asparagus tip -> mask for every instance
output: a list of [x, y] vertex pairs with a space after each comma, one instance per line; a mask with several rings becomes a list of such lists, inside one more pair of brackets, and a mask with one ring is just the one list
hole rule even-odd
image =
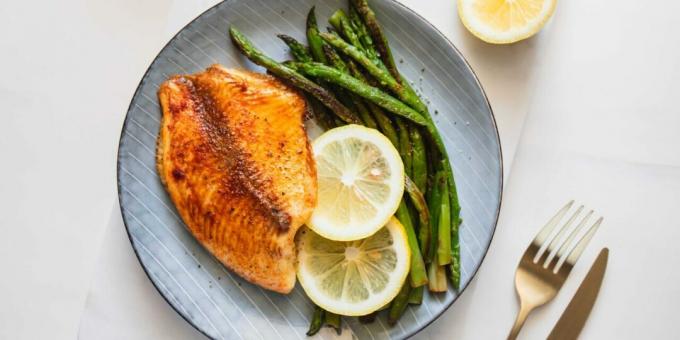
[[309, 11], [307, 17], [307, 27], [315, 27], [317, 26], [317, 22], [315, 12], [315, 6], [312, 6]]

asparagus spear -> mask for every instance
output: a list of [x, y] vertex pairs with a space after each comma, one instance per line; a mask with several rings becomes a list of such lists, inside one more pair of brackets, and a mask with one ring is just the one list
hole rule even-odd
[[347, 63], [337, 54], [333, 48], [328, 45], [323, 45], [322, 48], [327, 61], [326, 65], [331, 66], [344, 73], [349, 75], [349, 69]]
[[446, 292], [448, 288], [445, 266], [440, 266], [437, 264], [438, 260], [436, 254], [435, 257], [429, 265], [428, 270], [428, 279], [429, 277], [428, 287], [431, 292]]
[[338, 32], [352, 45], [358, 48], [362, 48], [362, 45], [357, 34], [354, 30], [350, 21], [346, 14], [342, 9], [339, 9], [330, 17], [329, 21], [334, 28]]
[[407, 282], [405, 282], [397, 296], [393, 299], [388, 315], [388, 323], [393, 326], [399, 319], [403, 314], [408, 304], [409, 297], [411, 289], [411, 285]]
[[312, 336], [316, 334], [320, 330], [323, 325], [324, 321], [324, 311], [321, 307], [315, 306], [311, 322], [310, 323], [310, 327], [306, 334], [308, 336]]
[[411, 142], [413, 149], [413, 180], [415, 184], [421, 192], [425, 192], [426, 188], [428, 171], [426, 149], [422, 136], [416, 126], [409, 126], [409, 133]]
[[411, 286], [418, 287], [427, 284], [427, 274], [415, 233], [413, 227], [408, 209], [404, 200], [402, 200], [397, 211], [396, 215], [398, 219], [404, 227], [407, 235], [408, 244], [411, 251], [411, 265], [410, 274]]
[[451, 231], [452, 245], [451, 253], [452, 261], [448, 268], [449, 268], [449, 276], [455, 289], [459, 289], [460, 285], [460, 262], [459, 264], [460, 258], [459, 231], [459, 227], [461, 223], [461, 219], [457, 219], [454, 223]]
[[437, 171], [433, 179], [433, 183], [430, 198], [428, 201], [430, 213], [430, 245], [426, 251], [427, 255], [424, 258], [431, 260], [434, 258], [436, 251], [438, 241], [437, 237], [438, 235], [439, 215], [441, 211], [442, 189], [445, 185], [445, 179], [443, 171]]
[[344, 121], [348, 123], [360, 123], [354, 114], [335, 98], [330, 92], [306, 78], [294, 70], [279, 63], [268, 57], [252, 45], [252, 44], [242, 33], [232, 26], [230, 29], [230, 34], [232, 41], [241, 51], [248, 58], [255, 63], [264, 67], [274, 74], [285, 79], [295, 86], [302, 89], [315, 97], [330, 109]]
[[[409, 128], [409, 133], [413, 151], [412, 154], [413, 180], [415, 185], [421, 192], [425, 192], [427, 188], [427, 180], [428, 176], [427, 159], [424, 142], [420, 133], [416, 126], [411, 125]], [[418, 231], [418, 237], [421, 248], [425, 254], [429, 248], [430, 236], [429, 217], [424, 221], [420, 220]], [[429, 262], [430, 259], [428, 255], [424, 255], [425, 261]], [[424, 209], [428, 209], [426, 205]]]
[[292, 63], [295, 69], [304, 74], [330, 82], [337, 84], [360, 96], [369, 100], [391, 112], [397, 115], [405, 118], [419, 125], [428, 125], [428, 122], [417, 112], [400, 101], [378, 89], [370, 86], [353, 77], [331, 67], [318, 63], [313, 62], [311, 63]]
[[392, 76], [396, 79], [400, 79], [399, 73], [395, 63], [386, 37], [383, 33], [381, 28], [376, 18], [375, 14], [369, 6], [366, 0], [351, 0], [351, 4], [362, 18], [368, 30], [372, 36], [375, 46], [378, 51], [381, 58]]
[[404, 165], [405, 172], [410, 178], [412, 175], [412, 150], [408, 128], [404, 120], [400, 118], [395, 119], [398, 128], [399, 142], [399, 147], [398, 149]]
[[[398, 136], [391, 120], [379, 106], [367, 100], [367, 105], [376, 121], [378, 128], [392, 143], [398, 149]], [[351, 60], [346, 62], [351, 75], [359, 80], [368, 84], [372, 85], [359, 69], [357, 65]]]
[[297, 61], [304, 62], [309, 62], [313, 60], [309, 51], [308, 48], [294, 38], [284, 34], [277, 35], [290, 49], [291, 53]]
[[398, 147], [398, 140], [397, 133], [393, 125], [392, 121], [379, 106], [370, 101], [366, 103], [373, 114], [373, 115], [380, 130], [383, 134], [387, 136], [395, 147]]
[[[452, 169], [450, 171], [451, 175], [449, 179], [449, 194], [450, 198], [452, 215], [451, 219], [456, 222], [452, 228], [452, 261], [450, 266], [452, 282], [456, 290], [460, 287], [460, 267], [461, 263], [460, 256], [459, 229], [460, 224], [462, 221], [460, 218], [460, 207], [453, 177]], [[453, 190], [453, 194], [451, 194], [451, 190]], [[450, 164], [447, 164], [450, 168]]]
[[341, 316], [337, 314], [328, 311], [324, 311], [325, 317], [325, 324], [330, 326], [334, 328], [336, 331], [339, 336], [341, 332]]
[[418, 305], [422, 303], [423, 296], [424, 294], [424, 290], [425, 286], [419, 286], [421, 287], [412, 288], [412, 289], [409, 295], [408, 303], [410, 304], [414, 304]]
[[439, 243], [439, 228], [441, 225], [439, 220], [443, 211], [449, 211], [449, 209], [446, 205], [442, 205], [442, 201], [445, 196], [444, 191], [447, 187], [445, 174], [442, 169], [435, 174], [435, 183], [433, 187], [433, 193], [430, 205], [436, 204], [440, 206], [440, 209], [437, 209], [431, 220], [432, 227], [431, 244], [430, 250], [432, 260], [429, 264], [428, 269], [428, 286], [430, 291], [435, 292], [445, 292], [447, 289], [446, 272], [445, 267], [439, 265], [437, 246]]
[[325, 130], [328, 130], [338, 126], [334, 120], [332, 115], [328, 112], [326, 107], [322, 104], [315, 98], [307, 95], [308, 102], [315, 117], [320, 126]]
[[323, 45], [325, 44], [323, 40], [319, 35], [319, 31], [315, 14], [315, 7], [313, 6], [308, 13], [306, 24], [306, 32], [309, 46], [311, 54], [315, 61], [323, 63], [327, 63], [325, 55], [323, 51]]
[[[371, 45], [375, 40], [374, 48], [381, 52], [377, 56], [379, 63], [374, 59], [374, 63], [378, 64], [389, 72], [399, 83], [405, 87], [405, 90], [413, 96], [418, 96], [408, 82], [399, 72], [390, 49], [387, 39], [383, 33], [375, 15], [365, 0], [361, 1], [354, 1], [353, 4], [352, 9], [360, 8], [363, 15], [355, 14], [358, 16], [362, 16], [366, 23], [360, 26], [359, 30], [360, 34], [371, 35], [375, 38], [370, 39]], [[360, 21], [362, 19], [354, 19]], [[364, 39], [368, 42], [370, 40]]]
[[[430, 214], [425, 197], [412, 180], [407, 176], [405, 178], [405, 189], [408, 194], [410, 199], [419, 215], [419, 221], [421, 225], [424, 225], [429, 228]], [[421, 250], [427, 250], [427, 248], [421, 247]]]
[[365, 53], [376, 65], [381, 64], [379, 56], [376, 50], [371, 37], [366, 26], [360, 17], [354, 6], [350, 6], [350, 10], [349, 17], [354, 27], [362, 46]]
[[442, 266], [451, 263], [451, 225], [448, 192], [448, 187], [444, 185], [442, 193], [441, 213], [440, 214], [438, 224], [438, 235], [437, 258], [438, 265]]

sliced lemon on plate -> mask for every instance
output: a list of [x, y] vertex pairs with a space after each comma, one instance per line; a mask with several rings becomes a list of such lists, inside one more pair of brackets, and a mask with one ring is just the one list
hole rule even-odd
[[315, 304], [333, 313], [350, 316], [357, 316], [369, 314], [383, 307], [396, 297], [409, 272], [411, 256], [404, 229], [397, 219], [391, 218], [386, 225], [373, 235], [365, 239], [352, 241], [334, 241], [326, 239], [308, 228], [303, 228], [298, 235], [298, 259], [297, 276], [305, 292]]
[[500, 44], [511, 43], [528, 38], [539, 31], [551, 16], [555, 8], [556, 0], [458, 0], [458, 13], [465, 27], [474, 35], [487, 42]]
[[404, 167], [398, 152], [389, 140], [376, 130], [357, 125], [346, 125], [326, 132], [314, 141], [312, 145], [317, 168], [318, 188], [318, 202], [307, 224], [314, 231], [324, 237], [332, 240], [343, 241], [357, 240], [370, 236], [384, 226], [397, 209], [404, 191]]

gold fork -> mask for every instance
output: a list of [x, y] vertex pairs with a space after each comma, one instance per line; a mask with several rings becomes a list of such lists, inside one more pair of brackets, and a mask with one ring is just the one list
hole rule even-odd
[[[516, 339], [519, 332], [531, 311], [553, 299], [566, 280], [571, 270], [602, 222], [603, 218], [598, 218], [585, 233], [580, 233], [593, 214], [593, 210], [589, 211], [572, 230], [565, 239], [565, 234], [581, 214], [584, 209], [583, 204], [573, 213], [562, 227], [555, 234], [553, 231], [575, 202], [572, 200], [556, 213], [540, 231], [523, 254], [516, 272], [515, 282], [516, 290], [520, 300], [520, 309], [515, 322], [508, 337], [509, 340]], [[582, 234], [577, 242], [573, 245], [578, 234]], [[552, 261], [557, 258], [554, 266]]]

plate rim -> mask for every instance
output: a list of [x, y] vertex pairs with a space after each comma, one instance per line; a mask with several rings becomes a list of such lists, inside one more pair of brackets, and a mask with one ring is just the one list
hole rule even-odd
[[[443, 315], [462, 295], [477, 275], [485, 260], [496, 233], [503, 198], [504, 178], [504, 162], [501, 141], [495, 115], [487, 94], [476, 73], [466, 58], [450, 40], [433, 24], [414, 10], [396, 0], [385, 0], [411, 13], [421, 20], [439, 36], [456, 54], [463, 62], [468, 71], [472, 74], [475, 84], [480, 90], [490, 114], [498, 147], [500, 173], [498, 194], [499, 200], [497, 205], [489, 241], [484, 247], [483, 254], [479, 264], [472, 273], [467, 284], [460, 288], [455, 297], [439, 312], [433, 315], [431, 319], [404, 335], [403, 339], [407, 339], [422, 331]], [[177, 308], [162, 291], [142, 261], [140, 256], [138, 247], [133, 240], [124, 211], [122, 193], [121, 174], [121, 148], [123, 141], [123, 137], [129, 121], [128, 116], [132, 110], [134, 100], [142, 89], [144, 82], [158, 58], [178, 37], [181, 32], [205, 15], [223, 5], [227, 5], [233, 1], [223, 0], [203, 11], [178, 30], [164, 45], [154, 57], [141, 78], [130, 100], [121, 129], [116, 156], [116, 184], [119, 207], [125, 230], [136, 257], [145, 274], [159, 294], [177, 314], [199, 332], [210, 339], [215, 339], [199, 327], [190, 319], [182, 313]]]

